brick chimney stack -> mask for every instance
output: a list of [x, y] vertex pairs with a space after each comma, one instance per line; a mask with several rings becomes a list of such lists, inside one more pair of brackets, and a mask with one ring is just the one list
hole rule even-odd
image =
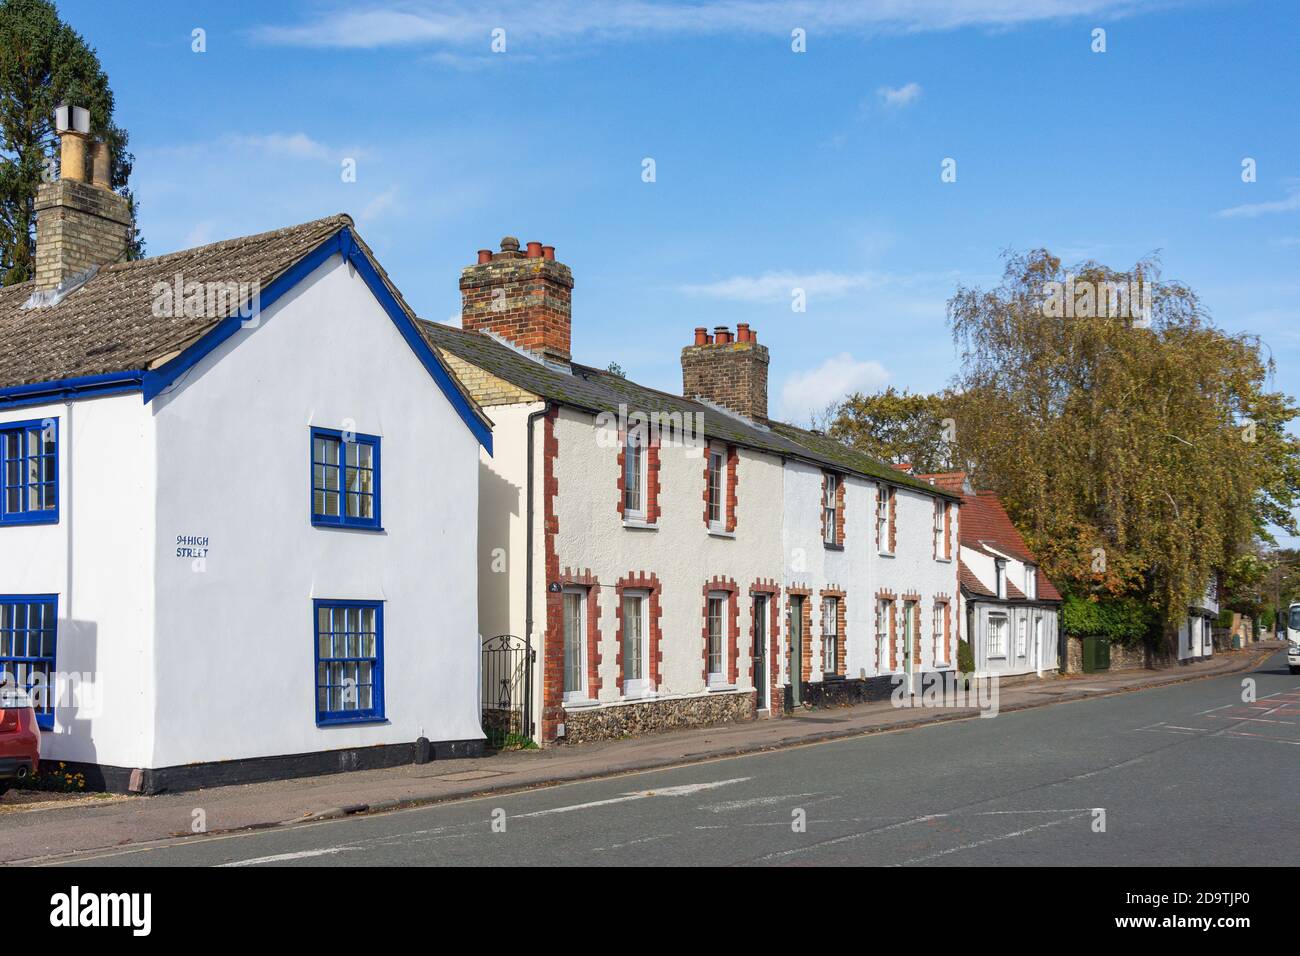
[[521, 253], [519, 239], [508, 235], [501, 240], [500, 251], [478, 250], [476, 264], [463, 268], [460, 280], [462, 299], [462, 328], [472, 331], [489, 331], [551, 362], [567, 366], [571, 360], [571, 298], [573, 280], [570, 268], [554, 259], [554, 247], [531, 241]]
[[[60, 137], [60, 179], [39, 184], [34, 207], [37, 221], [36, 228], [35, 280], [38, 291], [49, 291], [92, 267], [105, 265], [122, 260], [127, 251], [133, 227], [128, 200], [112, 191], [109, 179], [111, 160], [108, 144], [90, 139], [89, 116], [84, 108], [59, 106], [56, 117], [56, 129]], [[87, 183], [87, 145], [90, 149], [92, 181]]]
[[726, 408], [754, 421], [763, 422], [767, 420], [767, 392], [769, 353], [765, 346], [758, 344], [756, 332], [745, 322], [737, 325], [734, 338], [726, 326], [718, 326], [711, 336], [705, 327], [695, 328], [694, 343], [683, 348], [681, 356], [684, 397], [697, 398]]

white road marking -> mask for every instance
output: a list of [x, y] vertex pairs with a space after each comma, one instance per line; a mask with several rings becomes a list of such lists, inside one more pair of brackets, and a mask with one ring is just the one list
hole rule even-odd
[[513, 819], [527, 818], [575, 811], [661, 796], [673, 797], [684, 796], [729, 785], [749, 781], [750, 776], [698, 784], [692, 784], [628, 793], [618, 797], [520, 814], [512, 814]]
[[958, 852], [987, 845], [1063, 824], [1079, 818], [1092, 811], [1090, 809], [1062, 819], [1041, 824], [1010, 833], [954, 847], [931, 854], [903, 861], [899, 866], [928, 861]]
[[777, 805], [788, 800], [820, 795], [815, 793], [803, 793], [780, 796], [767, 796], [723, 802], [717, 804], [705, 805], [697, 808], [715, 813], [720, 813], [766, 806]]
[[338, 846], [322, 849], [278, 854], [244, 860], [227, 862], [218, 866], [222, 867], [237, 867], [280, 862], [335, 854], [348, 851], [356, 848], [348, 846]]

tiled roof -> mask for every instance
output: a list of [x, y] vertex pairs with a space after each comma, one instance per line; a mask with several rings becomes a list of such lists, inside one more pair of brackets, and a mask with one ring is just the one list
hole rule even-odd
[[[0, 288], [0, 388], [144, 369], [157, 358], [174, 352], [190, 344], [226, 316], [162, 317], [154, 316], [155, 283], [173, 284], [178, 273], [184, 282], [256, 283], [263, 288], [321, 243], [353, 222], [347, 215], [335, 215], [296, 226], [210, 244], [165, 255], [102, 266], [95, 275], [56, 304], [28, 309], [21, 308], [35, 289], [32, 281]], [[241, 303], [226, 312], [231, 315]]]
[[704, 403], [641, 386], [625, 378], [597, 368], [573, 364], [571, 374], [548, 366], [487, 335], [429, 321], [418, 323], [431, 345], [543, 398], [591, 412], [620, 413], [620, 406], [630, 412], [702, 415], [704, 437], [806, 461], [821, 466], [886, 480], [892, 484], [956, 498], [953, 494], [899, 472], [888, 465], [832, 439], [779, 422], [764, 427]]
[[965, 590], [977, 596], [996, 597], [995, 593], [983, 584], [964, 562], [959, 558], [958, 566], [959, 584]]
[[[980, 491], [962, 496], [959, 520], [959, 540], [961, 545], [992, 556], [990, 549], [1036, 567], [1036, 589], [1039, 600], [1061, 600], [1061, 594], [1038, 566], [1038, 562], [1007, 514], [996, 494], [989, 491]], [[952, 487], [954, 474], [933, 476], [937, 485]], [[1024, 599], [1024, 595], [1008, 581], [1008, 592], [1013, 598]], [[966, 477], [962, 474], [956, 483], [959, 488]], [[986, 594], [991, 593], [982, 585]]]

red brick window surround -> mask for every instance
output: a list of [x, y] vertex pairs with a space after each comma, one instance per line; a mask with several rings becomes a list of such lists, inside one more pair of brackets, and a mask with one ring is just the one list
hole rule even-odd
[[[637, 696], [653, 693], [659, 689], [662, 666], [661, 613], [660, 602], [661, 588], [657, 575], [644, 572], [633, 572], [616, 583], [616, 660], [619, 693], [624, 696]], [[632, 619], [631, 614], [639, 610], [638, 618]]]
[[878, 552], [885, 554], [894, 554], [896, 539], [896, 499], [894, 487], [880, 482], [877, 486], [876, 543]]
[[843, 477], [837, 473], [823, 471], [822, 476], [822, 504], [821, 511], [822, 517], [821, 526], [824, 545], [829, 548], [842, 549], [845, 543], [845, 498]]
[[[906, 616], [909, 603], [911, 607], [911, 615], [912, 645], [911, 650], [912, 666], [914, 671], [919, 671], [922, 660], [922, 633], [921, 610], [922, 604], [921, 595], [915, 592], [901, 594], [902, 609], [903, 615]], [[906, 627], [904, 627], [904, 636], [906, 633]], [[908, 622], [904, 621], [904, 626]]]
[[705, 450], [703, 501], [703, 518], [705, 526], [711, 533], [733, 534], [736, 530], [737, 480], [738, 452], [736, 446], [708, 443]]
[[734, 580], [715, 577], [703, 586], [703, 613], [702, 640], [703, 678], [707, 686], [733, 686], [737, 683], [739, 670], [738, 651], [739, 629], [738, 590]]
[[[800, 672], [797, 678], [792, 672], [789, 657], [786, 668], [791, 682], [797, 679], [805, 683], [810, 680], [811, 672], [812, 638], [812, 589], [800, 587], [786, 587], [787, 611], [792, 614], [796, 603], [795, 598], [803, 598], [798, 602], [802, 608], [800, 618], [801, 630], [800, 653], [801, 663]], [[792, 645], [788, 650], [792, 656]]]
[[952, 520], [953, 516], [954, 506], [947, 502], [943, 502], [944, 516], [944, 559], [951, 560], [952, 556], [953, 534]]
[[844, 591], [832, 588], [821, 590], [822, 638], [823, 655], [822, 666], [823, 674], [843, 677], [845, 673], [847, 650], [847, 620], [846, 595]]
[[884, 673], [886, 660], [888, 664], [888, 670], [892, 672], [897, 669], [897, 624], [895, 612], [897, 597], [893, 591], [883, 590], [876, 593], [877, 608], [876, 613], [876, 668], [878, 673]]
[[655, 525], [660, 515], [659, 499], [660, 487], [660, 441], [658, 433], [647, 426], [634, 426], [629, 430], [620, 430], [617, 460], [617, 511], [627, 523]]
[[934, 642], [934, 665], [939, 666], [948, 664], [951, 660], [951, 624], [951, 602], [947, 594], [936, 596], [933, 607], [933, 617], [932, 630]]
[[[566, 701], [598, 699], [601, 686], [599, 666], [601, 662], [599, 620], [601, 612], [599, 598], [599, 582], [588, 569], [579, 572], [566, 568], [561, 578], [565, 600], [564, 626], [566, 635], [575, 615], [583, 632], [579, 658], [575, 661], [572, 656], [575, 649], [570, 647], [567, 638], [564, 642], [565, 650], [564, 696]], [[574, 687], [574, 663], [581, 667], [581, 678]], [[576, 598], [580, 603], [576, 605], [569, 603]]]
[[770, 641], [767, 656], [767, 697], [770, 713], [776, 713], [784, 709], [784, 695], [778, 695], [780, 673], [779, 656], [781, 616], [779, 607], [780, 587], [775, 581], [759, 579], [749, 589], [751, 599], [759, 595], [768, 596], [767, 613], [769, 634], [765, 635], [755, 632], [756, 622], [751, 610], [750, 629], [750, 658], [748, 674], [752, 686], [755, 682], [754, 659], [757, 655], [758, 643], [765, 640]]

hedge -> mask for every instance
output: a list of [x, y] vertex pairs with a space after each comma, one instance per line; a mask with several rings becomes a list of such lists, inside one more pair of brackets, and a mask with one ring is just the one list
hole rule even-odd
[[1156, 611], [1148, 605], [1134, 598], [1123, 598], [1095, 600], [1070, 595], [1065, 597], [1062, 608], [1062, 625], [1068, 635], [1079, 637], [1104, 636], [1113, 643], [1128, 644], [1144, 640], [1158, 630], [1159, 620]]

